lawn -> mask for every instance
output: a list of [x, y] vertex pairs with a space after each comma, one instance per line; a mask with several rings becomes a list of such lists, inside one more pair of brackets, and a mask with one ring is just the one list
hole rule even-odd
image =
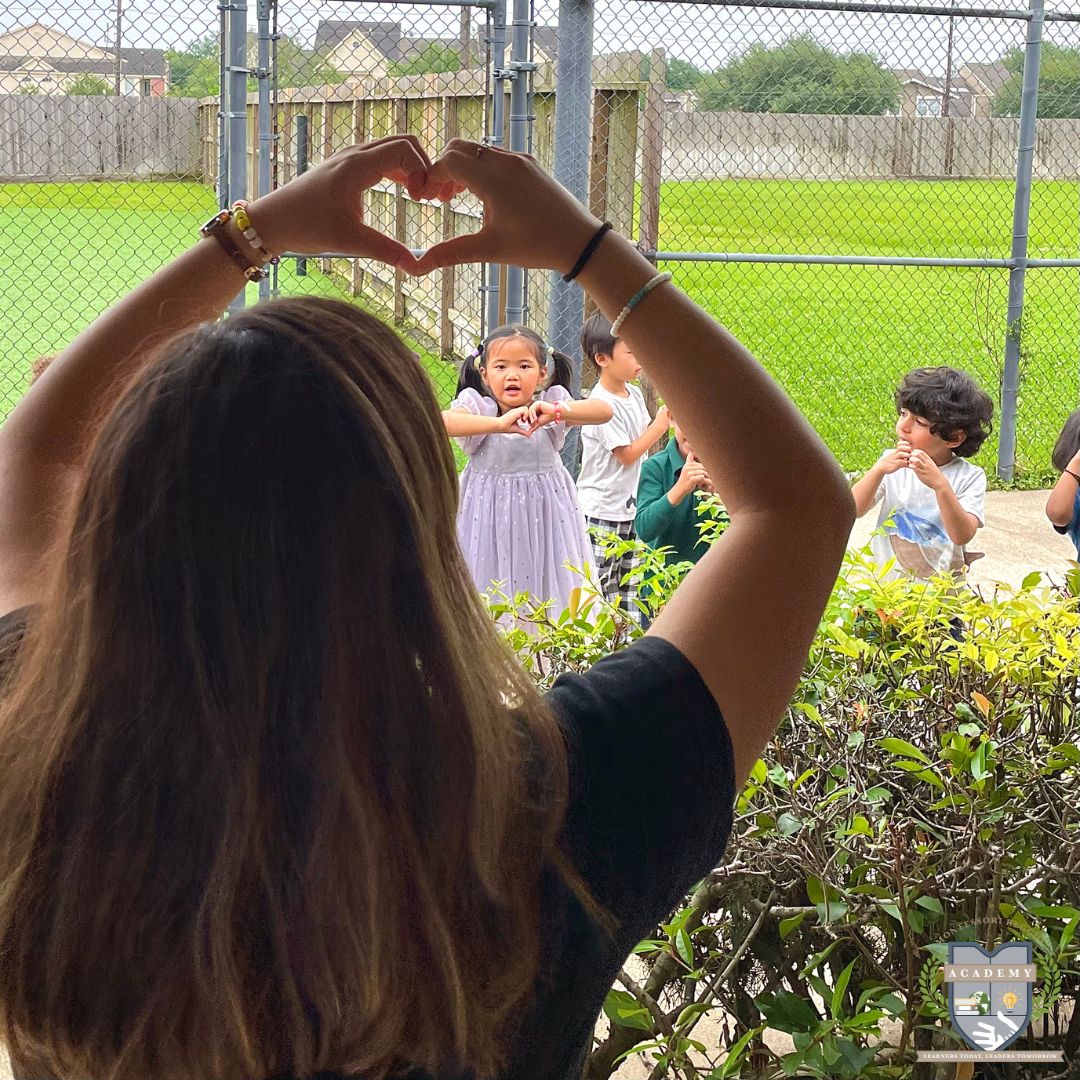
[[[848, 470], [868, 467], [889, 438], [893, 420], [892, 387], [910, 366], [946, 363], [969, 370], [996, 400], [1005, 331], [1009, 271], [1003, 269], [747, 264], [668, 263], [677, 283], [739, 336], [792, 395]], [[737, 181], [667, 184], [662, 191], [660, 250], [1006, 258], [1011, 244], [1013, 184], [1006, 182], [812, 182]], [[1048, 475], [1049, 453], [1065, 415], [1080, 402], [1080, 323], [1077, 269], [1030, 269], [1027, 277], [1024, 350], [1018, 431], [1018, 467], [1029, 482]], [[1032, 200], [1030, 256], [1076, 258], [1080, 252], [1080, 184], [1037, 181]], [[975, 459], [991, 472], [998, 453], [996, 436]]]
[[[0, 276], [0, 336], [4, 359], [0, 364], [0, 415], [5, 415], [24, 392], [32, 359], [59, 349], [100, 312], [190, 243], [198, 228], [217, 208], [214, 193], [203, 185], [191, 183], [84, 183], [80, 184], [0, 184], [0, 250], [7, 252], [9, 271]], [[310, 294], [350, 299], [311, 262], [307, 276], [297, 276], [295, 262], [285, 262], [280, 269], [279, 288], [282, 295]], [[418, 347], [443, 404], [451, 398], [456, 380], [452, 366]], [[248, 288], [248, 301], [254, 304], [258, 295], [255, 285]]]
[[[866, 468], [891, 436], [891, 388], [906, 369], [921, 364], [949, 363], [966, 368], [996, 397], [1005, 320], [1008, 271], [937, 268], [678, 263], [668, 265], [683, 288], [739, 335], [796, 399], [848, 470]], [[0, 280], [4, 361], [0, 368], [0, 413], [18, 400], [32, 357], [58, 348], [99, 311], [186, 244], [216, 203], [205, 186], [177, 183], [0, 185], [0, 238], [10, 269]], [[1006, 258], [1011, 236], [1012, 185], [1007, 182], [824, 182], [734, 181], [663, 185], [660, 246], [663, 250], [833, 253]], [[1030, 479], [1046, 474], [1048, 453], [1065, 414], [1077, 404], [1080, 364], [1077, 270], [1030, 270], [1025, 313], [1025, 351], [1019, 432], [1019, 463]], [[1032, 205], [1031, 255], [1074, 257], [1080, 252], [1080, 184], [1038, 181]], [[281, 293], [341, 294], [317, 271], [301, 279], [289, 265], [281, 273]], [[444, 402], [452, 387], [452, 368], [425, 354]], [[992, 471], [996, 440], [976, 460]]]

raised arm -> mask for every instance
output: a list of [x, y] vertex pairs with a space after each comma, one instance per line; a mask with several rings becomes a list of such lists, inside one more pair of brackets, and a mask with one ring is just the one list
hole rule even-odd
[[656, 415], [641, 436], [626, 446], [617, 447], [612, 452], [620, 464], [625, 467], [634, 464], [670, 429], [670, 414], [667, 406], [661, 406], [658, 410]]
[[[245, 284], [245, 276], [214, 238], [202, 239], [95, 320], [55, 360], [15, 408], [0, 431], [0, 613], [41, 599], [43, 553], [51, 544], [99, 423], [130, 378], [151, 359], [155, 347], [176, 333], [217, 317]], [[415, 195], [427, 194], [429, 160], [412, 137], [396, 137], [340, 152], [299, 179], [251, 204], [250, 215], [269, 253], [291, 250], [304, 253], [338, 250], [374, 257], [413, 270], [416, 262], [406, 248], [362, 224], [359, 192], [384, 178], [407, 181]], [[254, 263], [262, 261], [230, 223], [231, 238]]]
[[[696, 667], [724, 714], [733, 741], [737, 782], [741, 784], [775, 729], [797, 683], [837, 573], [854, 516], [853, 498], [837, 462], [782, 390], [732, 336], [677, 288], [664, 284], [650, 293], [623, 323], [623, 337], [683, 426], [733, 520], [723, 539], [696, 565], [649, 631], [674, 643]], [[422, 270], [469, 259], [488, 259], [568, 272], [600, 223], [528, 158], [457, 141], [433, 168], [433, 175], [470, 188], [485, 201], [485, 224], [479, 235], [446, 241], [420, 260]], [[657, 271], [628, 241], [609, 232], [579, 278], [610, 320]]]
[[1047, 517], [1056, 528], [1065, 529], [1072, 523], [1076, 495], [1080, 487], [1080, 451], [1069, 462], [1052, 490], [1048, 498], [1045, 510]]

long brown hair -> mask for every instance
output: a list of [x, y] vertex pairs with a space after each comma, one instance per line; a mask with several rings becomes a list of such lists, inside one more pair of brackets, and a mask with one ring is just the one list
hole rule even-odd
[[436, 402], [419, 363], [385, 324], [344, 303], [307, 299], [272, 303], [180, 337], [130, 386], [103, 425], [73, 509], [70, 532], [0, 708], [0, 1029], [16, 1060], [33, 1061], [60, 1077], [242, 1080], [331, 1069], [380, 1076], [452, 1064], [487, 1076], [497, 1070], [516, 1010], [537, 975], [539, 875], [555, 851], [567, 787], [565, 750], [555, 719], [498, 636], [472, 585], [455, 540], [456, 475]]

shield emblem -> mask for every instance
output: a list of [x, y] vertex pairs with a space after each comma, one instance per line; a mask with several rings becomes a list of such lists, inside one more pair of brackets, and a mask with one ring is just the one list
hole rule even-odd
[[972, 941], [948, 944], [948, 964], [972, 971], [972, 979], [947, 982], [949, 1013], [955, 1028], [973, 1050], [990, 1052], [1004, 1050], [1020, 1037], [1028, 1026], [1032, 1012], [1032, 982], [1022, 978], [1011, 978], [1004, 972], [987, 973], [984, 969], [1028, 966], [1032, 964], [1032, 944], [1028, 942], [1012, 942], [1000, 946], [991, 953]]

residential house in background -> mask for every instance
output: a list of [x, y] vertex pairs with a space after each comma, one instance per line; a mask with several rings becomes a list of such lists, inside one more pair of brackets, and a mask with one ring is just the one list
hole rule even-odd
[[[891, 69], [901, 85], [899, 115], [905, 118], [923, 116], [940, 116], [944, 114], [945, 86], [944, 78], [926, 75], [917, 69]], [[961, 78], [954, 78], [949, 89], [949, 104], [948, 115], [955, 117], [973, 116], [973, 93]]]
[[[314, 43], [315, 51], [324, 57], [327, 65], [347, 77], [380, 77], [388, 74], [390, 64], [406, 62], [420, 55], [428, 46], [435, 45], [461, 51], [461, 37], [411, 37], [403, 34], [400, 22], [321, 20], [318, 25]], [[553, 62], [556, 57], [557, 27], [537, 25], [534, 29], [534, 58], [537, 63]], [[482, 65], [485, 51], [482, 28], [471, 36], [469, 66]], [[507, 32], [507, 54], [509, 58], [510, 36]]]
[[959, 76], [972, 92], [972, 116], [985, 117], [992, 115], [992, 103], [997, 94], [1013, 74], [1003, 62], [980, 64], [964, 64], [959, 67]]
[[78, 39], [40, 23], [35, 23], [0, 35], [0, 94], [62, 94], [82, 76], [92, 76], [107, 83], [111, 93], [119, 70], [121, 95], [155, 97], [166, 94], [169, 81], [168, 65], [163, 51], [151, 49], [121, 48], [119, 52]]

